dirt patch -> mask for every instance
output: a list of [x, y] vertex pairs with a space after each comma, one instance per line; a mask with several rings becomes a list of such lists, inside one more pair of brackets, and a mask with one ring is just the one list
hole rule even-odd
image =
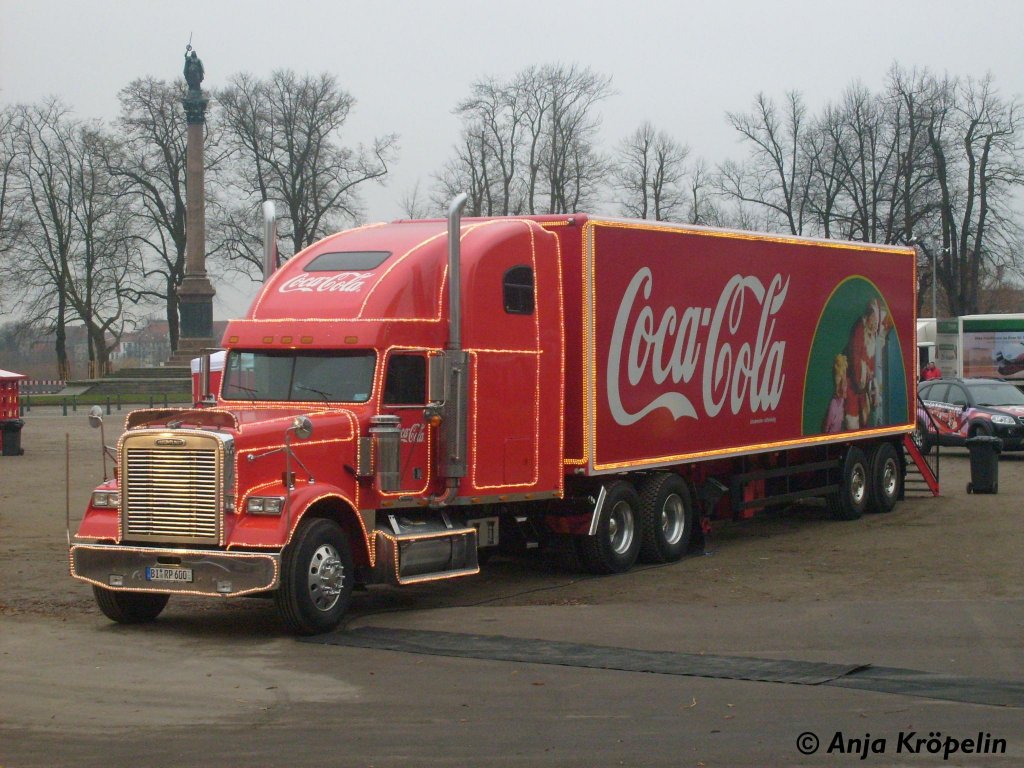
[[[941, 497], [919, 496], [903, 500], [893, 512], [844, 523], [832, 520], [823, 505], [796, 506], [743, 523], [717, 525], [708, 555], [696, 555], [666, 567], [639, 567], [622, 576], [593, 578], [577, 573], [562, 559], [496, 557], [477, 578], [405, 589], [375, 588], [357, 595], [353, 610], [360, 612], [452, 605], [580, 605], [624, 602], [675, 605], [704, 604], [717, 605], [835, 600], [884, 601], [903, 599], [1004, 599], [1024, 596], [1020, 570], [1020, 543], [1024, 538], [1024, 518], [1018, 502], [1024, 492], [1024, 455], [1002, 454], [998, 495], [967, 495], [966, 486], [971, 472], [966, 450], [943, 450], [940, 467], [943, 490]], [[90, 588], [68, 575], [66, 517], [75, 531], [93, 487], [104, 478], [99, 432], [88, 427], [85, 412], [62, 416], [60, 409], [36, 409], [26, 415], [22, 439], [25, 455], [0, 459], [0, 614], [64, 615], [95, 610]], [[175, 610], [226, 610], [224, 601], [174, 600]], [[106, 442], [115, 444], [127, 412], [115, 412], [106, 418]], [[229, 609], [262, 612], [273, 610], [264, 602], [240, 601]]]

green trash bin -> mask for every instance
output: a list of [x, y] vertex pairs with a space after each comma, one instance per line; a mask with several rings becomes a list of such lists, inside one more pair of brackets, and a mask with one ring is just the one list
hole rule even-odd
[[998, 475], [999, 457], [1002, 447], [1002, 442], [999, 438], [992, 436], [976, 436], [967, 440], [966, 445], [970, 454], [971, 479], [967, 486], [967, 493], [982, 494], [993, 494], [998, 493]]
[[0, 455], [5, 456], [16, 456], [23, 455], [24, 451], [21, 447], [21, 442], [20, 437], [24, 422], [22, 419], [17, 418], [13, 419], [6, 419], [0, 420], [0, 442], [2, 442], [2, 451]]

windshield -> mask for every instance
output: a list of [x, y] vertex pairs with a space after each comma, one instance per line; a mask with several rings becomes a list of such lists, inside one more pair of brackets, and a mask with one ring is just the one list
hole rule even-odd
[[263, 401], [365, 402], [370, 399], [377, 353], [367, 350], [349, 352], [305, 353], [288, 350], [253, 352], [230, 351], [227, 356], [221, 397], [226, 400]]
[[1011, 384], [1005, 383], [993, 383], [989, 384], [975, 384], [970, 386], [971, 392], [977, 404], [983, 406], [1016, 405], [1024, 406], [1024, 396], [1018, 388]]

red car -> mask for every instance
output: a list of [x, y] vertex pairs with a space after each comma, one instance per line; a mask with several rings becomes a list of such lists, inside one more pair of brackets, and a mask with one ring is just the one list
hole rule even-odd
[[992, 379], [940, 379], [922, 382], [917, 389], [924, 408], [918, 407], [917, 428], [913, 436], [922, 452], [927, 453], [934, 444], [945, 446], [963, 446], [968, 438], [982, 435], [1000, 437], [1005, 451], [1024, 448], [1024, 393], [1011, 383]]

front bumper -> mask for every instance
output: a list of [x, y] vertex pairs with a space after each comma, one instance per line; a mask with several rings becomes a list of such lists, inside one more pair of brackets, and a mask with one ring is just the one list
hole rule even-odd
[[[280, 554], [274, 553], [230, 552], [93, 544], [72, 544], [70, 551], [71, 575], [75, 578], [107, 589], [207, 596], [234, 597], [269, 591], [279, 586]], [[150, 580], [147, 576], [154, 569], [190, 571], [191, 581]]]

